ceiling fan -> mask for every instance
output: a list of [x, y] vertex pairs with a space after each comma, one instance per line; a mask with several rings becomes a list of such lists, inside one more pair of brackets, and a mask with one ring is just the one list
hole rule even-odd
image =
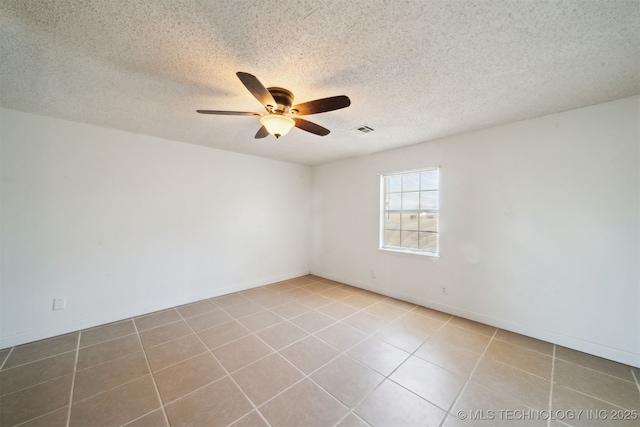
[[254, 138], [263, 138], [270, 134], [278, 138], [286, 133], [294, 126], [305, 131], [321, 136], [325, 136], [331, 132], [327, 129], [314, 123], [298, 117], [301, 116], [321, 113], [341, 109], [347, 107], [351, 104], [350, 99], [345, 95], [324, 98], [293, 105], [294, 94], [286, 89], [279, 87], [273, 87], [265, 88], [255, 76], [244, 72], [236, 72], [237, 76], [249, 91], [267, 110], [267, 114], [262, 114], [255, 112], [225, 111], [213, 110], [197, 110], [198, 113], [224, 115], [253, 115], [260, 116], [261, 127], [256, 134]]

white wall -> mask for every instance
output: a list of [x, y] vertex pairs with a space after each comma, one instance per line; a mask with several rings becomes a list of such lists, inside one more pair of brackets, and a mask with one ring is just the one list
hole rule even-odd
[[[310, 168], [55, 119], [1, 109], [1, 227], [0, 348], [10, 346], [217, 295], [306, 274], [310, 266]], [[54, 297], [67, 297], [67, 308], [63, 311], [52, 311]]]
[[[639, 272], [640, 202], [639, 157], [640, 133], [639, 97], [635, 97], [452, 137], [364, 157], [335, 162], [312, 168], [313, 198], [312, 273], [359, 286], [632, 365], [640, 366], [640, 281]], [[441, 165], [441, 259], [378, 251], [379, 207], [379, 173]], [[440, 285], [448, 286], [448, 296], [440, 295]]]

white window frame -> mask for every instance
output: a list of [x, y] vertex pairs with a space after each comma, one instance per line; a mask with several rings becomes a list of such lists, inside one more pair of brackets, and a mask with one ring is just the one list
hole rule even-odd
[[[440, 257], [439, 227], [440, 215], [440, 166], [397, 172], [384, 173], [380, 174], [380, 208], [379, 241], [379, 249], [386, 251], [413, 254], [425, 256], [436, 257]], [[418, 209], [408, 209], [407, 212], [415, 212], [419, 215], [437, 215], [435, 231], [429, 231], [427, 232], [435, 235], [435, 250], [425, 249], [419, 249], [402, 246], [402, 236], [400, 239], [400, 246], [386, 244], [385, 239], [385, 231], [388, 230], [385, 226], [385, 216], [388, 216], [390, 211], [387, 208], [389, 201], [389, 194], [405, 194], [404, 188], [399, 192], [388, 192], [386, 185], [388, 177], [397, 176], [401, 176], [423, 172], [437, 171], [437, 189], [422, 190], [422, 183], [418, 190], [422, 195], [422, 192], [435, 192], [436, 196], [436, 206], [423, 209], [420, 205]], [[402, 218], [399, 231], [401, 236], [403, 231], [412, 232], [417, 230], [402, 230]], [[415, 192], [415, 189], [406, 192]], [[400, 212], [405, 212], [402, 208]]]

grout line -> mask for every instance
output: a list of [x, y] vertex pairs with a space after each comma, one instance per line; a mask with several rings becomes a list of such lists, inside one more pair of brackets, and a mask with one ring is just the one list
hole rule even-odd
[[4, 367], [4, 366], [9, 359], [13, 352], [16, 347], [14, 346], [15, 347], [11, 347], [8, 354], [6, 356], [4, 360], [0, 366], [0, 372]]
[[76, 351], [76, 355], [74, 363], [72, 380], [70, 393], [69, 400], [67, 416], [66, 426], [69, 427], [70, 423], [72, 410], [73, 396], [75, 386], [75, 382], [79, 357], [80, 344], [82, 335], [82, 329], [78, 334]]
[[631, 368], [631, 373], [635, 381], [639, 392], [640, 392], [640, 380], [636, 375], [633, 368]]
[[[596, 369], [586, 366], [582, 364], [578, 363], [559, 358], [556, 355], [557, 360], [562, 362], [576, 366], [580, 368], [586, 369], [590, 371], [598, 373], [612, 378], [630, 383], [636, 383], [635, 379], [633, 380], [629, 380], [624, 378], [618, 377], [620, 376], [610, 374], [601, 370]], [[633, 377], [633, 371], [631, 371], [632, 375]], [[554, 347], [555, 349], [555, 344]], [[587, 354], [589, 353], [584, 353]], [[614, 362], [617, 363], [619, 362]]]
[[112, 342], [116, 340], [132, 336], [133, 335], [137, 334], [137, 332], [133, 331], [135, 332], [125, 334], [125, 335], [120, 336], [108, 339], [103, 341], [88, 345], [86, 345], [83, 347], [79, 347], [79, 349], [84, 349], [93, 347], [99, 345]]
[[[142, 349], [143, 357], [144, 355], [146, 365], [149, 371], [150, 376], [156, 392], [156, 396], [160, 404], [164, 418], [167, 424], [170, 425], [168, 417], [166, 413], [162, 399], [156, 382], [155, 377], [149, 363], [145, 348], [140, 337], [140, 333], [136, 324], [134, 320], [134, 327], [137, 334], [139, 343]], [[134, 421], [131, 420], [127, 422]]]
[[470, 373], [468, 375], [463, 386], [447, 411], [445, 417], [442, 421], [440, 425], [442, 427], [446, 422], [451, 415], [451, 410], [454, 408], [461, 398], [464, 392], [467, 388], [470, 382], [478, 367], [484, 358], [492, 342], [495, 338], [499, 329], [497, 327], [484, 349]]
[[[219, 360], [214, 354], [212, 349], [208, 346], [191, 326], [188, 322], [186, 322], [189, 327], [209, 353], [224, 371], [225, 375], [190, 392], [178, 398], [171, 402], [166, 403], [169, 404], [174, 402], [194, 393], [203, 388], [209, 385], [221, 380], [226, 377], [228, 377], [242, 394], [252, 407], [255, 412], [263, 419], [268, 426], [271, 426], [268, 422], [264, 417], [257, 407], [249, 397], [232, 376], [228, 370]], [[251, 411], [237, 419], [232, 421], [230, 425], [247, 416]], [[163, 412], [165, 406], [164, 402], [160, 399], [163, 408]], [[234, 342], [242, 338], [238, 338], [237, 340], [231, 341]], [[167, 424], [170, 425], [170, 424], [167, 418]], [[253, 332], [249, 331], [251, 334], [255, 335]], [[184, 319], [184, 317], [179, 313], [180, 316]], [[224, 311], [223, 307], [219, 308]], [[260, 360], [269, 355], [259, 359]], [[225, 311], [226, 314], [230, 314], [228, 313]], [[258, 361], [256, 360], [254, 363]]]
[[[550, 386], [549, 399], [548, 406], [549, 414], [551, 414], [552, 408], [553, 396], [554, 376], [555, 372], [556, 350], [556, 346], [554, 343], [552, 351], [552, 364], [551, 371]], [[553, 417], [549, 416], [547, 422], [547, 427], [550, 427], [551, 419]]]

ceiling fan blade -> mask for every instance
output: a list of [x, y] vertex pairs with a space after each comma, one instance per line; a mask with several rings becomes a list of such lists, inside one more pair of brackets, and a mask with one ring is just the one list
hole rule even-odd
[[350, 106], [351, 102], [347, 96], [341, 95], [342, 96], [337, 96], [319, 99], [295, 105], [290, 108], [297, 110], [299, 115], [307, 115], [321, 113], [336, 110]]
[[257, 139], [264, 138], [269, 135], [269, 133], [265, 127], [263, 125], [257, 132], [255, 135], [256, 140]]
[[327, 136], [330, 132], [329, 130], [321, 126], [309, 121], [299, 118], [294, 118], [296, 127], [305, 131], [321, 136]]
[[262, 114], [255, 112], [248, 112], [230, 111], [208, 110], [197, 110], [198, 113], [205, 114], [227, 115], [240, 115], [244, 116], [255, 115], [259, 116]]
[[253, 96], [264, 106], [269, 105], [276, 106], [277, 104], [272, 95], [256, 77], [251, 74], [243, 72], [237, 72], [236, 74], [238, 77]]

